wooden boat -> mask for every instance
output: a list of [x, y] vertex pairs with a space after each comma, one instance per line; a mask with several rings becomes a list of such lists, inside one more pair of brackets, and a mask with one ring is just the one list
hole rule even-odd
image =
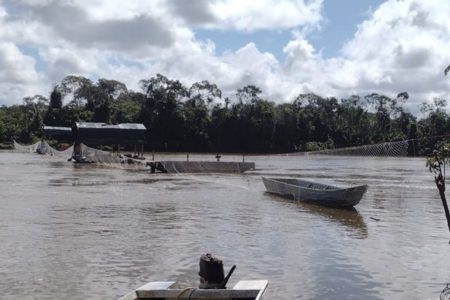
[[229, 300], [233, 299], [252, 300], [262, 300], [268, 284], [268, 280], [241, 280], [231, 289], [210, 289], [188, 288], [178, 288], [176, 282], [172, 281], [151, 282], [141, 287], [119, 299], [120, 300], [158, 299], [159, 300], [185, 299], [198, 300], [204, 300], [208, 299], [213, 300]]
[[343, 208], [351, 207], [357, 205], [360, 201], [367, 189], [367, 185], [362, 185], [344, 188], [312, 182], [300, 179], [288, 178], [270, 178], [262, 177], [263, 182], [268, 192], [296, 200], [324, 206]]

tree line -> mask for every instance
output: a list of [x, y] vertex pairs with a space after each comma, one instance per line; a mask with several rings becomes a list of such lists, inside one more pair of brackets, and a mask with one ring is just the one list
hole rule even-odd
[[158, 74], [153, 78], [139, 80], [140, 91], [129, 90], [125, 84], [117, 80], [99, 79], [95, 82], [82, 76], [68, 76], [54, 85], [49, 97], [38, 95], [24, 98], [22, 105], [0, 106], [0, 144], [15, 140], [24, 143], [30, 143], [44, 136], [43, 125], [71, 127], [76, 121], [102, 122], [114, 124], [121, 123], [142, 123], [147, 127], [146, 150], [167, 151], [258, 153], [277, 153], [329, 149], [404, 140], [417, 140], [415, 154], [426, 155], [450, 132], [449, 116], [445, 109], [447, 102], [443, 99], [434, 99], [433, 104], [423, 102], [419, 108], [424, 117], [419, 119], [404, 108], [409, 96], [407, 92], [400, 93], [394, 98], [375, 93], [364, 96], [355, 95], [348, 98], [322, 97], [314, 93], [300, 94], [291, 102], [279, 104], [263, 97], [261, 89], [253, 85], [248, 85], [238, 89], [233, 96], [224, 97], [217, 85], [205, 80], [187, 87], [179, 81]]

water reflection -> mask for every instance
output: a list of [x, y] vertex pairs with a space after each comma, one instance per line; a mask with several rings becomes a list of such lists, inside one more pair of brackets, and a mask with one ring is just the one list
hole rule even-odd
[[120, 180], [110, 176], [106, 176], [101, 180], [97, 179], [93, 180], [91, 175], [87, 174], [83, 174], [79, 176], [68, 176], [60, 178], [48, 178], [48, 186], [100, 186], [104, 186], [113, 184], [117, 185], [121, 184], [121, 185], [138, 183], [143, 184], [151, 184], [163, 182], [173, 182], [180, 181], [180, 185], [186, 184], [177, 178], [140, 178], [127, 180], [125, 179]]
[[50, 168], [58, 168], [65, 167], [67, 166], [67, 162], [61, 161], [49, 161], [49, 164]]
[[[449, 263], [448, 234], [440, 200], [432, 178], [422, 160], [402, 159], [307, 158], [259, 157], [255, 159], [258, 169], [246, 175], [177, 175], [155, 174], [88, 165], [76, 165], [30, 154], [1, 154], [0, 177], [0, 290], [4, 299], [29, 299], [31, 294], [37, 299], [62, 299], [81, 300], [116, 299], [132, 289], [152, 280], [177, 280], [190, 285], [198, 283], [198, 256], [208, 250], [223, 257], [226, 271], [232, 263], [238, 266], [229, 286], [241, 279], [268, 279], [270, 283], [265, 299], [437, 299], [448, 279]], [[337, 184], [366, 183], [371, 186], [356, 209], [345, 211], [297, 202], [266, 194], [259, 175], [261, 171], [271, 177], [276, 174], [314, 179], [320, 177]]]
[[296, 206], [300, 211], [319, 216], [326, 220], [340, 225], [344, 227], [350, 231], [352, 237], [363, 239], [368, 237], [368, 233], [367, 226], [362, 215], [358, 211], [355, 207], [344, 209], [340, 209], [315, 205], [303, 202], [280, 197], [266, 192], [265, 194], [276, 201], [288, 203]]
[[312, 271], [312, 276], [314, 276], [314, 289], [311, 290], [311, 294], [307, 299], [383, 299], [383, 296], [376, 290], [382, 286], [371, 274], [370, 271], [361, 266], [354, 258], [339, 251], [329, 251], [333, 248], [332, 241], [324, 241], [323, 247], [318, 247], [311, 258], [319, 262], [316, 267]]

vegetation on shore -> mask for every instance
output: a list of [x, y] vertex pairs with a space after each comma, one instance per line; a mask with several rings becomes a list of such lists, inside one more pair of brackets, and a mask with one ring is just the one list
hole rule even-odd
[[423, 103], [419, 108], [424, 117], [420, 120], [404, 108], [409, 97], [406, 91], [393, 98], [377, 93], [364, 96], [354, 96], [344, 99], [329, 97], [325, 98], [312, 93], [299, 95], [290, 103], [278, 104], [274, 101], [262, 98], [262, 92], [257, 86], [249, 85], [238, 89], [233, 97], [222, 97], [222, 91], [214, 84], [207, 81], [198, 82], [187, 88], [180, 82], [159, 74], [154, 77], [140, 81], [141, 91], [128, 90], [125, 84], [115, 80], [100, 79], [96, 82], [81, 76], [68, 76], [56, 84], [48, 97], [40, 95], [24, 98], [22, 105], [0, 106], [0, 143], [10, 142], [14, 139], [23, 143], [30, 143], [43, 136], [42, 126], [71, 126], [76, 121], [119, 123], [143, 123], [147, 128], [146, 149], [160, 151], [191, 151], [275, 153], [329, 149], [404, 140], [416, 140], [416, 155], [430, 154], [435, 147], [450, 131], [449, 116], [445, 110], [446, 100], [434, 99], [434, 105]]

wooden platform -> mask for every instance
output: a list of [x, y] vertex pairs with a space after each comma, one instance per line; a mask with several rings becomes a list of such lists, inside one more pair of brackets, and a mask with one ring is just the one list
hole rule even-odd
[[231, 289], [209, 289], [187, 288], [185, 289], [173, 288], [177, 283], [173, 281], [165, 281], [151, 282], [141, 287], [119, 299], [120, 300], [157, 300], [173, 300], [180, 299], [203, 300], [209, 299], [214, 300], [262, 300], [268, 285], [268, 280], [241, 280]]

